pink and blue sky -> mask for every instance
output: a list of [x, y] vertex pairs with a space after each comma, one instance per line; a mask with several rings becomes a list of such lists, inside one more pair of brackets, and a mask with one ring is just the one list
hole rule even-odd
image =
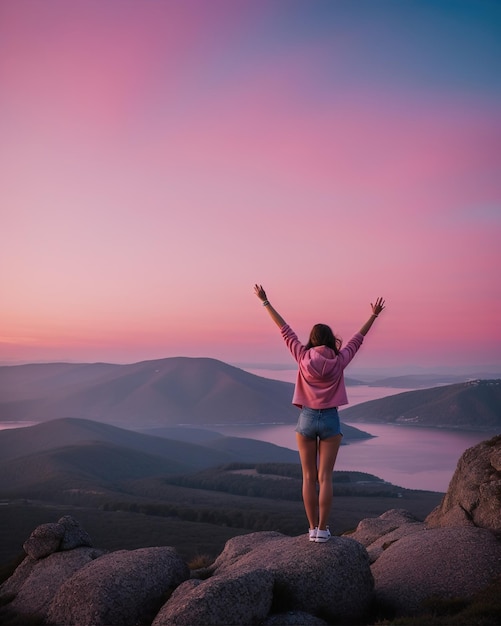
[[304, 340], [312, 324], [321, 320], [347, 340], [370, 315], [369, 303], [382, 294], [388, 304], [357, 360], [361, 366], [501, 366], [501, 4], [496, 1], [302, 0], [3, 0], [0, 5], [0, 220], [0, 363], [58, 360], [128, 362], [174, 356], [209, 356], [231, 363], [286, 363], [290, 360], [276, 329], [253, 294], [253, 284], [262, 283], [274, 305]]

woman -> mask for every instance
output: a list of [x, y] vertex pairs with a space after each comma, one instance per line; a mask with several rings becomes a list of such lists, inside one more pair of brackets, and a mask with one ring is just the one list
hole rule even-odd
[[372, 315], [357, 333], [341, 349], [341, 340], [334, 335], [330, 327], [324, 324], [316, 324], [313, 328], [306, 346], [301, 343], [294, 332], [270, 303], [262, 286], [255, 284], [255, 292], [280, 330], [286, 344], [299, 366], [292, 403], [302, 409], [295, 429], [303, 477], [302, 493], [304, 505], [309, 524], [309, 540], [320, 543], [328, 541], [331, 535], [327, 524], [332, 505], [332, 474], [342, 436], [337, 407], [348, 403], [343, 374], [344, 370], [356, 354], [372, 325], [385, 306], [384, 300], [379, 298], [371, 305]]

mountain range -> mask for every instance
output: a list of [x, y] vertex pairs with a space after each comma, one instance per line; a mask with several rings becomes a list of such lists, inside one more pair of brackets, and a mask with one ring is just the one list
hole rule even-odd
[[343, 421], [353, 422], [401, 424], [485, 432], [501, 432], [501, 378], [492, 380], [478, 380], [414, 391], [408, 391], [340, 410], [340, 415]]
[[[215, 359], [175, 357], [126, 365], [98, 363], [89, 364], [51, 363], [0, 367], [0, 422], [13, 421], [44, 422], [69, 417], [95, 421], [164, 436], [171, 435], [154, 430], [186, 425], [215, 429], [219, 425], [296, 423], [299, 410], [292, 405], [293, 384], [261, 377]], [[493, 431], [501, 427], [501, 381], [497, 379], [462, 382], [405, 392], [341, 409], [342, 422], [373, 422], [422, 425], [446, 428]], [[393, 386], [424, 383], [427, 378], [403, 376], [380, 381]], [[370, 436], [347, 426], [344, 431], [348, 438]]]
[[65, 417], [75, 417], [134, 427], [150, 427], [180, 424], [193, 424], [294, 423], [297, 419], [297, 410], [291, 403], [293, 388], [291, 383], [277, 381], [254, 375], [214, 359], [175, 357], [126, 365], [57, 363], [0, 367], [0, 421], [34, 421], [39, 422]]

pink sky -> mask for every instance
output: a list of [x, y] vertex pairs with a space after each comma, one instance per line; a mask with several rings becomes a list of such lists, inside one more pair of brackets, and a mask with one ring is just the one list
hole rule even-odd
[[382, 294], [388, 305], [357, 359], [360, 366], [501, 366], [501, 227], [501, 8], [493, 2], [343, 2], [269, 0], [160, 2], [3, 0], [0, 6], [0, 131], [1, 141], [0, 363], [61, 360], [126, 362], [174, 356], [209, 356], [229, 362], [287, 363], [289, 359], [277, 331], [254, 296], [253, 283], [261, 282], [279, 311], [304, 340], [313, 322], [324, 321], [347, 340], [370, 315], [369, 303]]

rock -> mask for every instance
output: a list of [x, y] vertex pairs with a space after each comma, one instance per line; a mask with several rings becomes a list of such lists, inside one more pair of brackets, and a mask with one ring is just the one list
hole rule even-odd
[[422, 602], [432, 596], [444, 598], [468, 598], [486, 586], [501, 574], [501, 545], [492, 533], [484, 529], [476, 528], [430, 528], [404, 537], [388, 547], [371, 567], [375, 582], [376, 599], [379, 605], [397, 615], [410, 615], [417, 613]]
[[57, 626], [84, 626], [133, 625], [146, 619], [151, 621], [165, 600], [165, 595], [189, 577], [189, 568], [172, 547], [150, 547], [130, 551], [122, 550], [107, 554], [81, 568], [59, 588], [48, 610], [48, 622]]
[[[183, 601], [175, 594], [161, 610], [163, 621], [156, 624], [215, 624], [208, 599], [202, 600], [206, 591], [211, 597], [215, 588], [222, 594], [228, 584], [239, 590], [242, 580], [253, 580], [260, 593], [273, 593], [272, 613], [305, 612], [329, 621], [346, 624], [362, 620], [373, 600], [373, 580], [366, 550], [360, 543], [345, 537], [334, 537], [325, 544], [310, 543], [305, 536], [291, 537], [272, 532], [264, 532], [240, 536], [230, 539], [210, 570], [213, 577], [196, 586], [185, 589], [182, 622], [177, 621], [178, 611], [177, 604]], [[231, 593], [223, 599], [227, 620], [219, 623], [252, 624], [252, 615], [246, 616], [239, 612], [240, 597]], [[246, 603], [253, 600], [251, 595], [245, 598]], [[196, 602], [192, 605], [189, 598], [196, 598]], [[206, 607], [206, 614], [202, 613], [202, 606]], [[244, 593], [253, 593], [252, 589]]]
[[10, 578], [9, 578], [0, 585], [0, 605], [5, 605], [15, 597], [24, 584], [36, 564], [36, 560], [28, 556], [20, 563], [20, 564]]
[[58, 552], [51, 554], [42, 560], [35, 560], [28, 556], [17, 569], [15, 573], [1, 588], [0, 598], [9, 593], [14, 596], [13, 600], [6, 606], [9, 612], [14, 613], [19, 617], [28, 616], [46, 620], [49, 605], [59, 588], [78, 570], [88, 563], [102, 555], [102, 551], [91, 548], [82, 547], [68, 552]]
[[48, 523], [38, 526], [23, 545], [25, 552], [33, 559], [40, 559], [60, 550], [70, 550], [82, 546], [92, 547], [92, 543], [88, 534], [72, 516], [67, 515], [63, 517], [56, 523]]
[[369, 557], [370, 562], [373, 563], [391, 544], [405, 536], [424, 530], [426, 527], [424, 523], [417, 520], [412, 514], [405, 510], [401, 509], [392, 509], [375, 518], [368, 518], [361, 521], [354, 532], [349, 535], [349, 537], [358, 541], [366, 547]]
[[271, 551], [272, 549], [272, 541], [281, 541], [285, 535], [275, 531], [264, 531], [237, 536], [227, 541], [223, 550], [212, 565], [208, 570], [212, 573], [216, 572], [220, 573], [238, 563], [242, 556], [251, 553], [261, 546], [266, 544]]
[[65, 532], [65, 527], [58, 523], [47, 523], [38, 526], [31, 534], [27, 541], [23, 544], [23, 548], [27, 554], [35, 560], [46, 557], [59, 549], [60, 544]]
[[[271, 556], [273, 561], [271, 565], [275, 572], [275, 594], [274, 603], [280, 610], [299, 610], [319, 616], [331, 621], [347, 623], [361, 619], [365, 614], [373, 599], [373, 580], [366, 550], [354, 540], [335, 536], [325, 544], [312, 544], [301, 536], [293, 539], [286, 538], [280, 546], [276, 546]], [[267, 559], [266, 553], [262, 550], [258, 558]]]
[[394, 530], [399, 528], [403, 525], [419, 523], [419, 520], [409, 512], [403, 509], [392, 509], [387, 511], [378, 517], [374, 518], [368, 518], [361, 520], [353, 533], [349, 534], [349, 537], [358, 541], [367, 547], [380, 538]]
[[425, 520], [426, 524], [431, 527], [458, 527], [475, 526], [485, 528], [497, 533], [501, 533], [501, 434], [465, 451], [459, 460], [457, 466], [446, 493], [441, 503]]
[[60, 550], [71, 550], [83, 546], [91, 547], [92, 543], [89, 535], [82, 527], [78, 521], [71, 516], [67, 515], [58, 520], [58, 524], [61, 524], [64, 528], [64, 534], [59, 547]]
[[219, 626], [223, 624], [236, 624], [242, 626], [260, 623], [266, 618], [272, 606], [274, 575], [266, 569], [256, 569], [249, 571], [229, 575], [216, 576], [204, 581], [188, 581], [179, 586], [154, 620], [152, 626], [169, 626], [173, 624], [177, 626]]
[[260, 625], [263, 626], [328, 626], [328, 623], [322, 619], [306, 613], [298, 611], [288, 611], [290, 612], [271, 615]]

